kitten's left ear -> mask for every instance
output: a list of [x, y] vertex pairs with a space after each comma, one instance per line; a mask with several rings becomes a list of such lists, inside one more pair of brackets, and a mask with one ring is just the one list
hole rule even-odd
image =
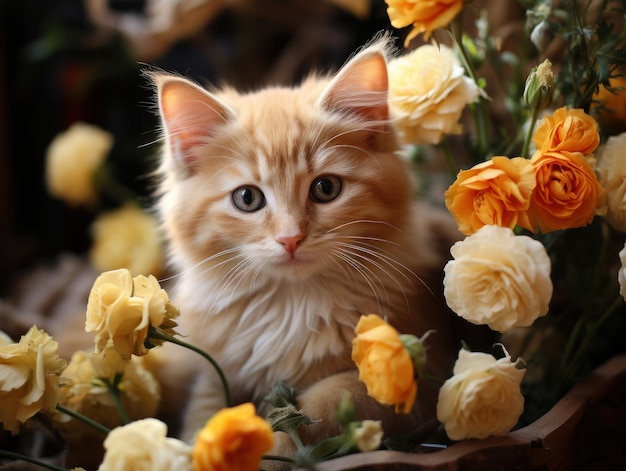
[[233, 112], [210, 93], [189, 80], [174, 75], [157, 73], [148, 73], [149, 77], [155, 85], [157, 91], [159, 110], [170, 155], [177, 168], [181, 169], [185, 175], [194, 174], [198, 157], [196, 149], [214, 135], [217, 129], [232, 118]]
[[320, 99], [321, 107], [330, 111], [339, 112], [355, 115], [377, 126], [386, 125], [389, 119], [388, 100], [388, 78], [386, 56], [385, 50], [386, 46], [385, 41], [379, 41], [359, 53], [344, 66], [330, 83]]

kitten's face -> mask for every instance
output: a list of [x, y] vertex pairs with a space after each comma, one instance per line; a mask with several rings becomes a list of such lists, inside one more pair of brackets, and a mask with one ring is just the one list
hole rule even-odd
[[[386, 122], [386, 74], [376, 82], [367, 78], [366, 86], [384, 88], [384, 104], [377, 95], [374, 105], [364, 107], [360, 104], [371, 99], [371, 90], [363, 90], [362, 78], [349, 76], [344, 70], [343, 81], [341, 75], [332, 82], [310, 80], [299, 89], [270, 89], [246, 96], [227, 91], [215, 96], [202, 93], [192, 85], [175, 78], [161, 86], [161, 104], [172, 151], [165, 165], [166, 179], [161, 209], [175, 259], [185, 268], [199, 264], [199, 270], [237, 278], [246, 273], [290, 280], [337, 273], [343, 276], [351, 272], [366, 272], [368, 263], [387, 265], [384, 253], [399, 236], [406, 222], [410, 193], [406, 165], [394, 155], [397, 144]], [[378, 54], [369, 65], [378, 74], [384, 73], [384, 58]], [[168, 116], [167, 106], [175, 110]], [[354, 72], [363, 75], [363, 67]], [[346, 100], [358, 100], [356, 106]]]

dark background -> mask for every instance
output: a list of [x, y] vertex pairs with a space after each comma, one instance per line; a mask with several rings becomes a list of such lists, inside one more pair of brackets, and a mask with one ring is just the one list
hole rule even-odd
[[[77, 120], [100, 126], [114, 135], [115, 145], [108, 158], [116, 176], [142, 195], [149, 195], [145, 177], [157, 148], [151, 144], [157, 136], [151, 91], [140, 72], [147, 64], [186, 75], [202, 82], [214, 83], [225, 81], [243, 89], [258, 87], [268, 82], [293, 83], [313, 69], [332, 70], [338, 67], [358, 48], [383, 29], [391, 29], [384, 0], [371, 0], [370, 15], [358, 18], [330, 2], [319, 0], [248, 0], [222, 9], [196, 33], [174, 43], [162, 53], [146, 60], [135, 53], [118, 33], [97, 28], [90, 20], [81, 0], [1, 0], [0, 5], [0, 297], [10, 289], [12, 280], [35, 264], [52, 260], [61, 252], [85, 253], [90, 244], [88, 228], [95, 215], [93, 210], [73, 208], [47, 195], [44, 178], [45, 153], [50, 141]], [[143, 0], [111, 0], [108, 5], [114, 12], [144, 14]], [[105, 209], [110, 202], [103, 199], [99, 209]], [[406, 31], [395, 31], [401, 39]]]

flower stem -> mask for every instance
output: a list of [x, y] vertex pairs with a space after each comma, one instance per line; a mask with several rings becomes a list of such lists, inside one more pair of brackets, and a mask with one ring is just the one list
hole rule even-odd
[[465, 69], [472, 80], [481, 91], [478, 98], [478, 104], [473, 106], [473, 118], [476, 128], [478, 150], [485, 161], [489, 158], [485, 155], [488, 151], [489, 143], [487, 127], [487, 121], [488, 111], [486, 107], [486, 100], [483, 94], [479, 80], [477, 75], [462, 39], [462, 15], [459, 15], [450, 25], [449, 31], [456, 46], [460, 54], [461, 60]]
[[109, 166], [105, 163], [96, 170], [94, 177], [96, 188], [109, 198], [118, 203], [122, 204], [128, 201], [138, 201], [138, 196], [135, 192], [120, 181], [113, 175]]
[[283, 462], [292, 464], [296, 462], [292, 459], [284, 456], [274, 455], [263, 455], [262, 460], [267, 460]]
[[200, 355], [208, 361], [213, 366], [220, 378], [223, 388], [225, 396], [226, 407], [231, 406], [231, 398], [228, 383], [224, 372], [218, 364], [209, 354], [195, 346], [165, 333], [157, 328], [150, 325], [148, 337], [170, 342], [188, 349]]
[[424, 373], [419, 376], [419, 379], [430, 381], [439, 384], [444, 384], [446, 380], [442, 378], [425, 373]]
[[118, 385], [118, 380], [113, 384], [108, 384], [108, 391], [112, 398], [115, 406], [118, 412], [123, 423], [127, 424], [131, 422], [131, 420], [126, 410], [121, 401], [121, 397], [120, 392]]
[[530, 121], [529, 126], [526, 133], [521, 153], [521, 157], [528, 159], [529, 155], [528, 156], [530, 144], [534, 132], [534, 128], [538, 118], [539, 112], [537, 108], [533, 107]]
[[55, 471], [67, 471], [67, 469], [59, 466], [54, 465], [38, 459], [22, 454], [0, 449], [0, 457], [3, 457], [15, 460], [19, 460], [23, 461], [45, 468]]
[[106, 435], [110, 432], [110, 429], [97, 422], [86, 416], [78, 412], [68, 408], [60, 404], [56, 404], [56, 409], [61, 412], [74, 418], [88, 425]]
[[564, 365], [565, 378], [571, 380], [576, 372], [577, 363], [586, 352], [590, 345], [597, 331], [604, 323], [619, 307], [623, 305], [624, 301], [622, 296], [618, 295], [600, 317], [594, 322], [588, 325], [584, 337], [580, 346], [568, 364]]

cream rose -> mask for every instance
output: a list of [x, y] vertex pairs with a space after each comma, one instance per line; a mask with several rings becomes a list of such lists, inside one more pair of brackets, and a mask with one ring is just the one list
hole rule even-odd
[[[88, 298], [85, 328], [86, 332], [95, 332], [96, 352], [100, 352], [110, 340], [123, 358], [130, 358], [130, 354], [143, 355], [148, 351], [144, 344], [147, 338], [150, 326], [158, 327], [170, 334], [174, 333], [173, 329], [177, 324], [172, 320], [179, 315], [178, 309], [170, 302], [167, 294], [152, 275], [148, 277], [139, 275], [133, 279], [127, 269], [120, 269], [102, 273], [95, 281]], [[156, 345], [163, 342], [152, 342]]]
[[542, 244], [527, 236], [516, 236], [511, 229], [493, 225], [480, 227], [477, 232], [452, 246], [451, 253], [454, 259], [449, 261], [444, 268], [444, 293], [448, 306], [456, 313], [471, 323], [488, 325], [491, 329], [504, 332], [516, 327], [528, 326], [547, 313], [553, 289], [550, 276], [551, 266], [550, 258]]
[[[61, 375], [59, 394], [59, 403], [70, 409], [75, 410], [108, 427], [121, 426], [121, 421], [108, 387], [116, 383], [120, 393], [120, 400], [130, 418], [134, 420], [152, 416], [156, 414], [160, 398], [159, 385], [152, 374], [144, 366], [141, 358], [134, 357], [130, 360], [125, 360], [109, 343], [100, 354], [78, 351], [73, 354], [70, 363]], [[62, 423], [73, 423], [70, 417], [64, 414], [58, 414], [55, 418]], [[66, 433], [72, 433], [72, 427], [62, 427]]]
[[103, 471], [166, 471], [177, 470], [184, 471], [191, 470], [191, 447], [179, 440], [167, 437], [167, 426], [162, 422], [153, 418], [148, 418], [135, 421], [111, 431], [104, 442], [105, 454], [103, 461], [98, 470]]
[[498, 359], [486, 353], [474, 353], [461, 349], [453, 370], [453, 376], [444, 383], [439, 392], [437, 407], [437, 417], [444, 425], [447, 435], [453, 440], [461, 440], [469, 438], [483, 438], [505, 434], [516, 424], [524, 408], [524, 398], [519, 387], [526, 371], [517, 368], [505, 349], [505, 357]]
[[424, 45], [407, 54], [391, 60], [389, 64], [389, 102], [392, 115], [405, 142], [412, 144], [435, 144], [440, 142], [445, 134], [460, 134], [463, 130], [458, 121], [466, 105], [474, 101], [478, 97], [479, 91], [475, 83], [465, 75], [464, 70], [452, 50], [446, 46]]
[[626, 132], [615, 136], [609, 137], [605, 144], [599, 148], [596, 153], [597, 163], [596, 169], [599, 175], [600, 183], [605, 190], [606, 206], [606, 218], [611, 225], [617, 230], [621, 232], [626, 232]]
[[100, 272], [122, 268], [128, 268], [132, 273], [157, 275], [162, 271], [163, 261], [163, 246], [156, 218], [152, 215], [133, 203], [128, 203], [118, 209], [101, 214], [94, 222], [91, 228], [93, 240], [93, 244], [90, 251], [90, 260], [93, 266]]
[[360, 424], [354, 431], [354, 439], [356, 442], [357, 449], [363, 452], [373, 451], [379, 448], [384, 434], [381, 421], [367, 420], [363, 420]]
[[46, 178], [48, 190], [50, 194], [74, 205], [92, 205], [97, 199], [97, 192], [94, 182], [95, 172], [106, 158], [113, 145], [113, 135], [95, 126], [79, 122], [74, 124], [66, 131], [56, 136], [48, 146], [46, 158]]
[[32, 326], [26, 334], [21, 337], [18, 343], [9, 343], [4, 335], [0, 341], [0, 421], [5, 429], [13, 434], [18, 434], [20, 424], [25, 422], [39, 412], [54, 412], [57, 403], [59, 375], [66, 365], [66, 361], [58, 357], [58, 343], [42, 330]]
[[624, 247], [619, 253], [619, 255], [621, 266], [618, 272], [618, 281], [620, 289], [620, 293], [626, 302], [626, 242]]

